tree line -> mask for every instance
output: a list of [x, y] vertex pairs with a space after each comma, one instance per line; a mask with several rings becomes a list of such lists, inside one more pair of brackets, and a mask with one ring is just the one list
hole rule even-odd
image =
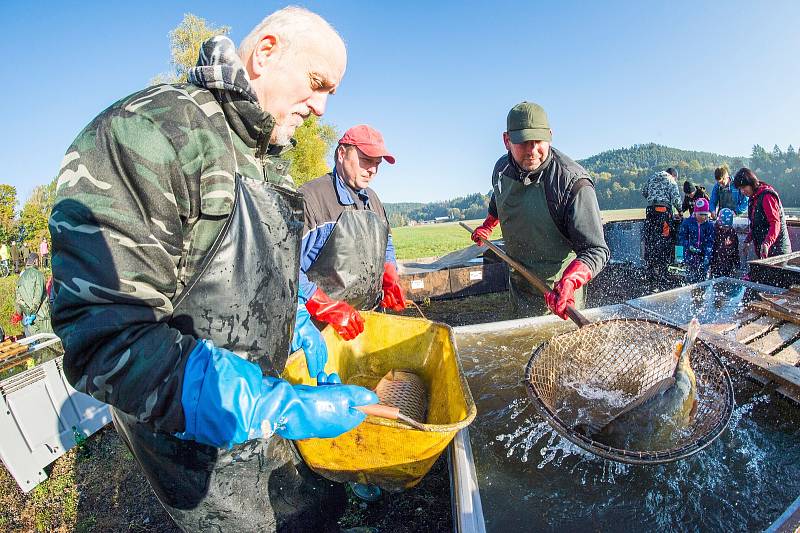
[[38, 249], [38, 245], [43, 237], [50, 241], [48, 226], [48, 220], [55, 200], [56, 180], [54, 179], [47, 185], [36, 186], [18, 213], [16, 209], [18, 202], [17, 191], [14, 186], [6, 184], [0, 184], [0, 243], [8, 243], [15, 241], [21, 244], [27, 244], [30, 249]]
[[427, 203], [392, 203], [384, 204], [391, 227], [403, 226], [415, 222], [431, 221], [441, 217], [446, 217], [452, 220], [466, 220], [484, 218], [487, 212], [490, 196], [486, 194], [476, 193], [446, 201]]
[[[741, 167], [749, 167], [764, 181], [774, 186], [778, 190], [785, 207], [800, 207], [800, 153], [790, 144], [784, 152], [777, 144], [770, 153], [758, 145], [754, 145], [750, 157], [733, 157], [713, 153], [678, 149], [652, 143], [606, 151], [594, 156], [578, 161], [590, 174], [594, 180], [600, 209], [624, 209], [646, 207], [640, 190], [648, 178], [656, 172], [672, 167], [677, 170], [679, 187], [687, 180], [705, 187], [709, 193], [714, 184], [714, 171], [718, 166], [727, 165], [732, 176]], [[407, 224], [411, 221], [419, 222], [432, 220], [437, 217], [448, 216], [454, 220], [474, 219], [486, 217], [489, 195], [477, 193], [448, 201], [428, 203], [385, 204], [390, 223], [393, 227]]]

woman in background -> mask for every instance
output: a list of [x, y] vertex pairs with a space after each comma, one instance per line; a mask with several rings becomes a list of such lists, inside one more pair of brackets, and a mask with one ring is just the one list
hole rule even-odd
[[755, 253], [758, 258], [771, 257], [791, 253], [791, 248], [784, 210], [778, 193], [773, 187], [759, 179], [751, 169], [744, 167], [737, 172], [734, 178], [734, 186], [743, 194], [749, 198], [749, 205], [748, 214], [750, 225], [750, 230], [744, 243], [753, 243], [755, 247]]

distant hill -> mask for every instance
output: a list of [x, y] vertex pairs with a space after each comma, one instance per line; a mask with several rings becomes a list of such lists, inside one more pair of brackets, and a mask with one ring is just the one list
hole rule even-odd
[[[800, 207], [800, 155], [791, 145], [784, 151], [776, 145], [770, 153], [758, 145], [754, 146], [750, 157], [738, 157], [705, 152], [678, 149], [651, 143], [607, 151], [578, 161], [594, 177], [600, 209], [620, 209], [644, 207], [644, 201], [640, 191], [647, 178], [654, 173], [673, 166], [678, 172], [680, 188], [687, 179], [710, 190], [714, 183], [714, 169], [726, 163], [733, 174], [744, 165], [753, 169], [760, 178], [776, 187], [786, 207]], [[485, 216], [489, 198], [486, 194], [477, 193], [472, 195], [443, 202], [426, 203], [385, 204], [392, 226], [404, 225], [411, 221], [424, 221], [443, 216], [449, 216], [455, 220], [479, 218]]]
[[595, 180], [598, 199], [601, 209], [612, 209], [644, 207], [645, 203], [640, 191], [647, 178], [656, 172], [673, 166], [678, 172], [678, 182], [681, 187], [685, 179], [704, 186], [710, 190], [714, 183], [713, 175], [716, 167], [726, 164], [735, 172], [739, 168], [749, 165], [749, 158], [727, 156], [713, 153], [677, 149], [652, 143], [606, 151], [578, 162], [588, 170]]
[[604, 171], [609, 172], [621, 171], [639, 168], [665, 169], [671, 166], [682, 167], [688, 172], [692, 161], [696, 161], [700, 167], [714, 167], [719, 166], [720, 162], [727, 162], [731, 168], [736, 167], [746, 166], [747, 158], [727, 156], [713, 153], [678, 149], [652, 143], [648, 143], [620, 149], [609, 150], [579, 161], [588, 170], [592, 170], [599, 173]]

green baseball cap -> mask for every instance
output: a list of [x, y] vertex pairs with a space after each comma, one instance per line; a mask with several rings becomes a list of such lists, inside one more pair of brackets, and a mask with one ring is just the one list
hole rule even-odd
[[552, 136], [547, 116], [544, 110], [540, 105], [530, 102], [523, 102], [513, 107], [509, 112], [507, 118], [507, 132], [512, 143], [517, 144], [532, 140], [552, 142]]

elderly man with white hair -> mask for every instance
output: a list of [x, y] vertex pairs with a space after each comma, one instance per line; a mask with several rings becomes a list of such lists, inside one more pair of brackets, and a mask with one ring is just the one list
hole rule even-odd
[[320, 387], [293, 386], [279, 378], [289, 352], [303, 347], [312, 377], [324, 368], [328, 353], [304, 306], [298, 304], [299, 251], [303, 219], [302, 197], [295, 191], [282, 154], [296, 128], [312, 113], [321, 117], [345, 70], [346, 52], [341, 38], [322, 17], [293, 6], [270, 15], [246, 37], [237, 52], [228, 37], [216, 37], [203, 44], [197, 66], [189, 72], [189, 83], [157, 85], [123, 98], [97, 116], [79, 135], [67, 151], [58, 179], [57, 200], [50, 219], [56, 288], [54, 328], [64, 342], [66, 375], [75, 388], [111, 405], [115, 426], [142, 468], [156, 494], [173, 519], [184, 531], [251, 531], [323, 529], [342, 506], [342, 490], [309, 473], [297, 457], [291, 439], [330, 438], [350, 430], [365, 418], [356, 407], [378, 402], [373, 391], [343, 384]]

